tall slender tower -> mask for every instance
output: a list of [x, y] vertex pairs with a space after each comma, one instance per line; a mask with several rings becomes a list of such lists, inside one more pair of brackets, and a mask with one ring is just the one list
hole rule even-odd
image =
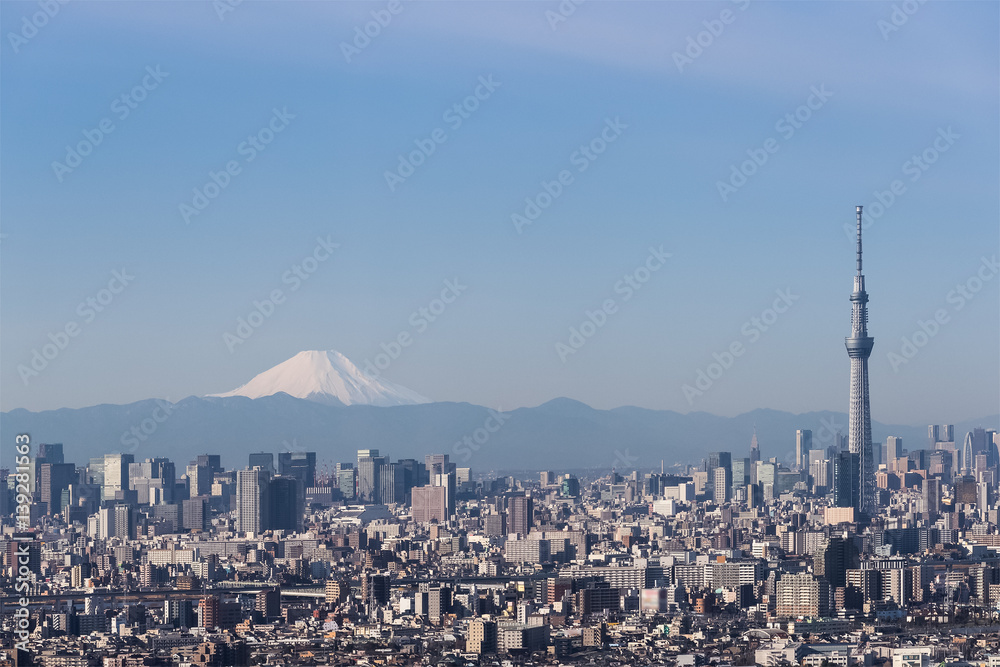
[[857, 499], [853, 506], [862, 514], [872, 516], [875, 503], [875, 483], [870, 411], [868, 361], [875, 341], [868, 334], [867, 327], [868, 313], [867, 308], [868, 296], [865, 290], [865, 280], [862, 271], [862, 207], [857, 205], [857, 235], [856, 264], [857, 272], [854, 278], [854, 290], [850, 298], [852, 305], [852, 335], [844, 340], [851, 362], [849, 421], [849, 452], [858, 457], [857, 467], [858, 477], [854, 493]]

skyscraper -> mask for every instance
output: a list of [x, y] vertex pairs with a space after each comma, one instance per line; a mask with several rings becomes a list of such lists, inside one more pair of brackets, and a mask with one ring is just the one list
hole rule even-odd
[[273, 453], [262, 452], [260, 453], [249, 453], [249, 468], [259, 467], [265, 470], [271, 475], [275, 475], [274, 460]]
[[872, 443], [869, 392], [868, 359], [872, 351], [874, 340], [868, 335], [867, 324], [868, 316], [867, 305], [868, 299], [862, 267], [862, 206], [856, 206], [857, 220], [856, 274], [854, 278], [854, 290], [850, 298], [852, 305], [852, 323], [851, 336], [844, 340], [851, 362], [851, 375], [849, 417], [849, 451], [858, 456], [857, 512], [871, 517], [875, 501], [875, 481]]
[[796, 466], [798, 470], [805, 469], [808, 465], [809, 452], [812, 448], [812, 430], [796, 430]]
[[509, 499], [508, 506], [508, 534], [512, 534], [528, 535], [533, 524], [533, 502], [530, 497], [520, 496], [514, 496]]
[[116, 453], [118, 454], [105, 454], [104, 459], [103, 499], [112, 500], [116, 498], [116, 494], [124, 491], [129, 490], [129, 464], [134, 463], [134, 456], [130, 454]]
[[62, 513], [62, 505], [61, 500], [63, 492], [72, 484], [76, 476], [76, 469], [73, 463], [44, 463], [41, 465], [40, 478], [41, 496], [42, 502], [46, 503], [46, 512], [51, 515]]
[[299, 478], [289, 475], [271, 477], [269, 484], [269, 524], [260, 526], [262, 530], [284, 530], [290, 532], [301, 532], [303, 527], [305, 488]]
[[290, 475], [299, 478], [305, 488], [315, 487], [316, 452], [281, 452], [279, 455], [279, 462], [278, 473], [281, 475]]
[[260, 468], [237, 471], [237, 505], [236, 532], [258, 534], [270, 526], [269, 476], [266, 471]]
[[378, 449], [358, 450], [357, 479], [357, 499], [364, 503], [381, 503], [380, 493], [381, 489], [380, 477], [381, 466], [387, 459], [380, 458]]

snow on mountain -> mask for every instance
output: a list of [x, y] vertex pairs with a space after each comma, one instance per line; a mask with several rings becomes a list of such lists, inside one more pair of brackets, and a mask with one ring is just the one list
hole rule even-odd
[[258, 375], [244, 385], [229, 392], [209, 395], [215, 397], [243, 396], [254, 399], [283, 392], [295, 397], [327, 404], [390, 406], [430, 403], [430, 399], [381, 378], [368, 376], [343, 355], [335, 350], [325, 351], [304, 351]]

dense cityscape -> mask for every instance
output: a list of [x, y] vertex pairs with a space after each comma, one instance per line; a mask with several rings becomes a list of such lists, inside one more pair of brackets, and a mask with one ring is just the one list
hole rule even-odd
[[[810, 430], [796, 431], [794, 462], [763, 458], [755, 435], [744, 452], [711, 452], [702, 464], [673, 473], [613, 472], [590, 480], [547, 470], [534, 479], [480, 478], [440, 454], [398, 461], [371, 449], [319, 476], [314, 452], [250, 453], [245, 468], [224, 470], [217, 455], [206, 454], [180, 468], [166, 457], [135, 461], [132, 454], [109, 454], [80, 465], [67, 461], [61, 444], [35, 446], [25, 485], [6, 469], [2, 511], [21, 527], [4, 529], [3, 631], [12, 662], [50, 666], [384, 664], [554, 664], [566, 660], [610, 664], [928, 664], [945, 660], [980, 665], [997, 650], [996, 624], [1000, 595], [996, 498], [999, 434], [982, 428], [957, 437], [951, 425], [929, 426], [927, 442], [906, 444], [893, 436], [877, 448], [876, 516], [858, 521], [847, 436], [816, 448]], [[15, 506], [13, 490], [32, 488], [32, 503]]]
[[0, 667], [558, 667], [1000, 667], [1000, 302], [999, 298], [1000, 2], [602, 2], [592, 1], [91, 2], [3, 0], [0, 70], [0, 252], [0, 368]]

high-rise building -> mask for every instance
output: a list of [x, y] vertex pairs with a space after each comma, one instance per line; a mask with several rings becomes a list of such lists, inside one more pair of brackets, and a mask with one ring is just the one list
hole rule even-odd
[[889, 466], [892, 461], [903, 456], [902, 438], [894, 436], [888, 436], [884, 448], [882, 462], [888, 466]]
[[273, 476], [276, 472], [274, 466], [274, 458], [273, 453], [265, 452], [259, 453], [250, 453], [249, 458], [248, 467], [251, 469], [255, 467], [259, 467], [263, 469]]
[[796, 465], [797, 469], [802, 470], [807, 469], [809, 452], [812, 448], [812, 430], [796, 430], [796, 443], [795, 447]]
[[851, 374], [849, 416], [849, 451], [858, 456], [858, 499], [854, 509], [862, 515], [872, 516], [875, 504], [875, 476], [872, 446], [868, 364], [874, 341], [868, 334], [867, 326], [868, 320], [868, 297], [865, 287], [865, 280], [862, 270], [862, 206], [857, 206], [857, 222], [856, 273], [854, 279], [854, 290], [850, 298], [852, 305], [852, 321], [851, 336], [844, 339], [851, 363]]
[[750, 483], [751, 473], [751, 463], [748, 457], [733, 459], [732, 478], [732, 485], [734, 489], [739, 488], [743, 488]]
[[211, 495], [214, 478], [214, 473], [210, 467], [200, 463], [196, 460], [191, 462], [186, 469], [189, 487], [189, 495], [191, 498], [199, 496]]
[[258, 534], [267, 529], [270, 524], [270, 516], [269, 479], [266, 471], [259, 468], [237, 471], [237, 506], [236, 529], [238, 533]]
[[846, 587], [846, 570], [860, 568], [859, 551], [854, 541], [847, 537], [835, 536], [829, 538], [816, 552], [814, 558], [814, 570], [817, 577], [823, 577], [834, 587]]
[[381, 504], [387, 504], [402, 503], [405, 501], [404, 478], [404, 473], [399, 465], [390, 462], [386, 456], [380, 467], [379, 476], [379, 500]]
[[29, 483], [29, 487], [33, 490], [40, 490], [41, 478], [41, 466], [46, 463], [61, 464], [65, 463], [64, 458], [63, 445], [60, 443], [54, 443], [50, 444], [42, 443], [37, 446], [37, 450], [32, 465], [28, 471], [31, 476]]
[[447, 489], [444, 487], [426, 486], [412, 488], [412, 506], [411, 513], [414, 523], [430, 523], [435, 521], [440, 524], [445, 523], [449, 517], [447, 505]]
[[103, 469], [103, 497], [106, 501], [115, 499], [119, 493], [130, 489], [129, 480], [129, 465], [134, 462], [133, 454], [114, 453], [105, 455]]
[[715, 470], [720, 467], [725, 468], [729, 470], [729, 477], [731, 480], [732, 466], [732, 456], [730, 452], [710, 452], [706, 461], [707, 483], [706, 491], [710, 496], [714, 496]]
[[261, 526], [261, 530], [282, 530], [295, 533], [302, 532], [303, 527], [305, 490], [300, 479], [289, 475], [279, 475], [269, 480], [269, 524]]
[[139, 463], [130, 463], [129, 468], [129, 488], [137, 492], [137, 501], [141, 504], [153, 504], [172, 503], [174, 499], [174, 492], [176, 483], [175, 464], [167, 458], [151, 458]]
[[212, 474], [224, 472], [224, 470], [221, 464], [221, 456], [217, 454], [205, 454], [197, 456], [195, 464], [201, 466], [205, 466], [209, 468]]
[[776, 613], [778, 617], [793, 618], [801, 616], [809, 618], [816, 618], [828, 616], [830, 608], [830, 584], [824, 579], [817, 578], [808, 573], [785, 574], [776, 583]]
[[941, 501], [941, 483], [940, 479], [934, 478], [926, 478], [922, 480], [922, 498], [924, 506], [924, 510], [929, 513], [932, 517], [936, 517], [940, 511]]
[[76, 469], [73, 463], [46, 463], [41, 464], [40, 476], [41, 501], [46, 504], [46, 513], [52, 515], [62, 513], [62, 495], [76, 479]]
[[849, 451], [842, 451], [837, 453], [833, 467], [834, 507], [852, 507], [857, 511], [860, 503], [859, 498], [859, 478], [860, 458], [856, 453]]
[[497, 650], [497, 622], [480, 618], [476, 618], [469, 622], [466, 649], [469, 653], [484, 654], [495, 653]]
[[757, 464], [760, 460], [760, 453], [758, 440], [755, 425], [750, 446], [750, 484], [757, 484], [758, 481], [756, 477], [757, 471]]
[[410, 503], [412, 496], [412, 489], [429, 483], [429, 478], [425, 464], [421, 463], [414, 459], [401, 459], [396, 463], [397, 469], [397, 474], [401, 474], [402, 480], [404, 499], [404, 503]]
[[507, 531], [509, 535], [528, 535], [533, 524], [533, 502], [530, 497], [522, 496], [512, 496], [508, 502], [508, 520]]
[[928, 430], [929, 448], [934, 450], [936, 442], [954, 442], [954, 425], [929, 425]]
[[723, 504], [729, 501], [731, 497], [732, 475], [730, 468], [719, 466], [714, 469], [714, 501], [718, 504]]
[[381, 488], [380, 477], [381, 466], [385, 459], [380, 457], [377, 449], [358, 450], [357, 479], [357, 499], [364, 503], [373, 503], [377, 504], [381, 502], [380, 493]]
[[354, 462], [348, 463], [340, 463], [336, 464], [336, 483], [343, 497], [349, 500], [354, 499], [356, 491], [355, 484], [355, 475]]
[[316, 452], [280, 452], [279, 457], [278, 474], [297, 477], [302, 483], [304, 488], [309, 488], [315, 486]]
[[187, 530], [200, 532], [206, 530], [207, 526], [208, 511], [207, 506], [207, 497], [202, 496], [201, 496], [182, 501], [182, 522], [183, 528]]

